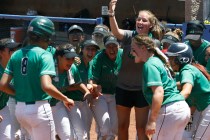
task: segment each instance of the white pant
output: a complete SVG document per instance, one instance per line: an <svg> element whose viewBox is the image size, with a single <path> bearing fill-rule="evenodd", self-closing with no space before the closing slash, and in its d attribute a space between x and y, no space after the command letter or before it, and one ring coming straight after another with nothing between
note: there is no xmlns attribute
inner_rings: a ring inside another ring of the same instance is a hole
<svg viewBox="0 0 210 140"><path fill-rule="evenodd" d="M190 118L190 109L188 105L185 101L177 101L179 102L175 102L167 104L161 107L158 118L156 122L156 132L153 136L152 140L181 140L183 135L184 130Z"/></svg>
<svg viewBox="0 0 210 140"><path fill-rule="evenodd" d="M88 106L86 102L79 101L75 101L75 105L74 106L69 113L69 110L68 112L70 123L75 134L76 139L79 140L84 140L88 139L88 134L90 130L91 120L91 116Z"/></svg>
<svg viewBox="0 0 210 140"><path fill-rule="evenodd" d="M116 103L115 99L115 95L108 94L104 94L97 99L93 100L91 108L92 108L93 115L96 121L98 132L97 132L100 138L102 136L109 136L113 137L117 135L118 126L117 122L118 122L117 118Z"/></svg>
<svg viewBox="0 0 210 140"><path fill-rule="evenodd" d="M25 140L26 138L26 140L30 139L30 137L26 130L23 129L25 128L21 128L19 122L17 120L16 116L15 116L16 102L15 98L11 97L9 97L9 99L7 103L9 108L11 119L11 129L12 135L14 135L20 137L21 140Z"/></svg>
<svg viewBox="0 0 210 140"><path fill-rule="evenodd" d="M204 111L197 113L200 114L198 119L196 123L196 120L193 120L193 124L195 124L196 129L194 133L193 132L193 136L194 140L210 140L210 105L207 105L209 106L204 109L206 110L202 110Z"/></svg>
<svg viewBox="0 0 210 140"><path fill-rule="evenodd" d="M36 101L36 103L34 104L29 104L27 105L23 102L17 102L15 114L16 114L17 119L22 127L26 129L30 136L31 136L32 140L55 140L55 127L52 114L51 108L49 103L47 102L49 101Z"/></svg>
<svg viewBox="0 0 210 140"><path fill-rule="evenodd" d="M80 109L81 113L82 120L84 124L85 130L87 134L88 139L90 139L90 132L92 121L93 118L92 113L89 106L88 106L87 102L83 101L85 102L79 101L75 101L75 106L76 106Z"/></svg>
<svg viewBox="0 0 210 140"><path fill-rule="evenodd" d="M56 132L60 138L62 140L74 140L74 134L72 130L71 132L71 129L69 128L71 128L69 119L67 111L63 103L64 102L59 102L56 104L57 105L52 107L52 112L55 125L56 131Z"/></svg>
<svg viewBox="0 0 210 140"><path fill-rule="evenodd" d="M195 133L196 128L198 124L199 118L201 116L201 112L198 112L196 109L194 113L193 112L191 123L192 123L190 128L184 131L183 137L182 140L192 140L194 134L192 133Z"/></svg>
<svg viewBox="0 0 210 140"><path fill-rule="evenodd" d="M3 118L2 122L0 122L0 140L14 140L15 136L13 135L11 135L11 121L10 114L8 106L5 106L4 108L0 110L0 114Z"/></svg>

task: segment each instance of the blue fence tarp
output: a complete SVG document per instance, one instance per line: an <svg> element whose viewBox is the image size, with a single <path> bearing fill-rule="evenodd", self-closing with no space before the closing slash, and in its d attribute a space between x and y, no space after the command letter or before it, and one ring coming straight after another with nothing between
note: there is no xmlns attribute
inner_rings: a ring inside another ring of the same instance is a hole
<svg viewBox="0 0 210 140"><path fill-rule="evenodd" d="M167 24L167 27L172 28L181 28L184 33L183 37L183 39L186 34L185 30L186 32L186 27L187 23L182 23L184 24ZM210 24L205 24L206 28L204 31L203 36L202 37L206 40L210 41ZM184 42L184 39L183 40Z"/></svg>

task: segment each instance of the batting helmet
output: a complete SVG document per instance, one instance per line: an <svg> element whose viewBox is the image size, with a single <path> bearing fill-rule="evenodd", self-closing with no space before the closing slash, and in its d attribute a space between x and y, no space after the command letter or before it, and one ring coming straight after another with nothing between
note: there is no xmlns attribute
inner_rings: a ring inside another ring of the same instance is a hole
<svg viewBox="0 0 210 140"><path fill-rule="evenodd" d="M186 64L191 63L193 58L193 53L191 47L184 43L174 43L172 44L171 44L166 53L167 56L176 56L175 63L183 65Z"/></svg>
<svg viewBox="0 0 210 140"><path fill-rule="evenodd" d="M27 32L30 33L32 33L36 35L41 38L47 39L51 39L52 36L55 35L55 30L54 23L49 19L45 17L37 17L33 19L32 20L29 25L28 28Z"/></svg>

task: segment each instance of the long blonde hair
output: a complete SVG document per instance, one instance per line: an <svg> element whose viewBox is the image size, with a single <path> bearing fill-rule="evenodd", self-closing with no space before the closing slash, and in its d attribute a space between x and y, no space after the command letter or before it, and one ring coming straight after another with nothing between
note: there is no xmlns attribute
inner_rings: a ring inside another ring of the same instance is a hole
<svg viewBox="0 0 210 140"><path fill-rule="evenodd" d="M152 33L153 37L159 40L160 40L163 34L162 30L160 26L160 22L157 18L151 11L147 10L140 10L139 13L144 12L148 14L149 16L149 20L152 25L152 29L151 27L150 32Z"/></svg>

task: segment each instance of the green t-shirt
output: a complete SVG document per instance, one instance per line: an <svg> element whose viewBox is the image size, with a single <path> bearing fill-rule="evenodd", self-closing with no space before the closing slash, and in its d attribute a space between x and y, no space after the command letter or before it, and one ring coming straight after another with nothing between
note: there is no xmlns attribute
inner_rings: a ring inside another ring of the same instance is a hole
<svg viewBox="0 0 210 140"><path fill-rule="evenodd" d="M69 85L68 81L67 72L66 71L62 73L58 74L58 71L56 71L56 75L57 76L53 77L52 82L55 87L59 89L60 89ZM53 97L50 101L50 105L53 106L55 106L57 102L58 102L60 101L54 98ZM66 92L60 91L64 93Z"/></svg>
<svg viewBox="0 0 210 140"><path fill-rule="evenodd" d="M208 46L209 48L210 44L208 41L207 41L203 39L201 40L203 41L200 47L195 49L194 49L191 47L193 51L193 55L196 61L199 61L197 62L205 67L207 63L206 64L205 57L205 53ZM189 45L190 47L191 45L189 41L188 41L184 42Z"/></svg>
<svg viewBox="0 0 210 140"><path fill-rule="evenodd" d="M73 63L70 69L70 72L72 76L72 77L74 80L75 84L78 84L82 82L82 80L80 76L80 73L76 65L74 64ZM83 100L83 98L84 94L82 92L78 91L68 91L64 93L67 97L73 99L75 101L79 101Z"/></svg>
<svg viewBox="0 0 210 140"><path fill-rule="evenodd" d="M117 54L116 59L115 61L110 60L105 52L105 50L102 51L95 56L92 63L92 74L91 79L95 81L98 84L102 86L102 93L105 94L115 94L116 84L117 84L118 74L120 70L122 63L122 56L123 50L121 49L119 49Z"/></svg>
<svg viewBox="0 0 210 140"><path fill-rule="evenodd" d="M154 86L162 86L164 91L164 96L162 105L164 105L173 102L184 100L184 98L179 92L177 89L177 87L175 81L170 74L168 69L164 66L163 62L157 57L150 57L144 65L143 68L143 87L144 87L143 91L145 98L150 105L152 104L152 100L153 94L152 89L149 87Z"/></svg>
<svg viewBox="0 0 210 140"><path fill-rule="evenodd" d="M42 90L40 77L44 75L48 75L53 76L55 75L55 68L53 58L51 54L38 46L30 45L14 52L9 61L5 70L5 74L6 73L13 76L14 80L14 86L16 94L16 100L22 102L27 102L43 100L47 100L51 98L51 96L50 96Z"/></svg>
<svg viewBox="0 0 210 140"><path fill-rule="evenodd" d="M0 110L4 108L7 104L8 98L9 100L9 95L1 91L0 92ZM4 67L3 69L2 65L0 65L0 76L1 78L4 72ZM1 115L1 114L0 113L0 115Z"/></svg>
<svg viewBox="0 0 210 140"><path fill-rule="evenodd" d="M195 67L189 64L188 64L181 68L180 73L180 80L181 84L188 83L192 84L193 87L190 96L187 98L190 99L192 103L199 111L203 111L210 103L210 84L206 77L202 74L202 72Z"/></svg>

